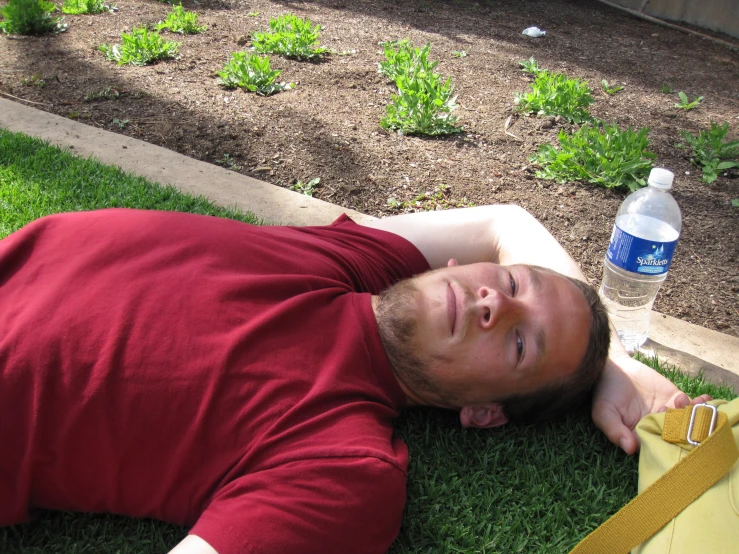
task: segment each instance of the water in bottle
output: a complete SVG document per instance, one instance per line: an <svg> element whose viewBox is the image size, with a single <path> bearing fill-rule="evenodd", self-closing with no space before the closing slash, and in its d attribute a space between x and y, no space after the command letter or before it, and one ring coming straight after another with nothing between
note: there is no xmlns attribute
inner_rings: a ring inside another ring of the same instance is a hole
<svg viewBox="0 0 739 554"><path fill-rule="evenodd" d="M627 350L633 351L639 348L647 338L651 308L658 291L668 272L681 229L681 214L677 204L669 192L672 186L673 174L665 169L656 168L651 171L648 186L633 193L626 198L619 209L605 260L603 280L599 292L622 341Z"/></svg>

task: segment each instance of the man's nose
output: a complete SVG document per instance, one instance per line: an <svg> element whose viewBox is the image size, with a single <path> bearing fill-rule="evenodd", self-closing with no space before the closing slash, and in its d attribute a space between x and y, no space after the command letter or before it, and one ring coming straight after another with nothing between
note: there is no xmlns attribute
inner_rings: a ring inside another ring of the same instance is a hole
<svg viewBox="0 0 739 554"><path fill-rule="evenodd" d="M493 288L483 287L478 290L478 301L477 299L479 325L485 329L492 329L502 321L518 313L521 308L518 301L502 291Z"/></svg>

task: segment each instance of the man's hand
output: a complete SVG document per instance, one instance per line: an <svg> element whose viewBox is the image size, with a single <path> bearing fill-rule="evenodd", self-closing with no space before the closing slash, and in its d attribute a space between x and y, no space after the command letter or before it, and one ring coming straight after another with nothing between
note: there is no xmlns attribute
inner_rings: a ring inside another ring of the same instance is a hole
<svg viewBox="0 0 739 554"><path fill-rule="evenodd" d="M682 408L688 405L701 403L711 399L709 395L703 395L691 400L687 395L683 393L670 381L649 367L631 358L625 353L615 358L609 358L603 375L595 391L592 410L592 416L596 426L604 432L611 442L619 446L628 454L634 454L639 448L638 438L634 430L639 420L650 413L662 411L667 408Z"/></svg>

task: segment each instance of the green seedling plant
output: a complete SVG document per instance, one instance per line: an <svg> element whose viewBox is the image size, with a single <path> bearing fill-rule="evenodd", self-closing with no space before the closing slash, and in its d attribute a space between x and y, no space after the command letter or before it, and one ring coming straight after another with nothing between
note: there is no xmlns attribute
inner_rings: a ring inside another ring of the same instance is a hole
<svg viewBox="0 0 739 554"><path fill-rule="evenodd" d="M664 83L660 85L660 92L664 94L670 94L673 92L673 88L670 84L666 83Z"/></svg>
<svg viewBox="0 0 739 554"><path fill-rule="evenodd" d="M619 85L609 86L608 80L602 79L601 83L603 91L610 96L614 95L624 89L624 86Z"/></svg>
<svg viewBox="0 0 739 554"><path fill-rule="evenodd" d="M734 207L739 208L739 199L732 199L731 204Z"/></svg>
<svg viewBox="0 0 739 554"><path fill-rule="evenodd" d="M729 123L725 121L722 126L711 121L710 129L700 131L697 136L685 131L680 134L692 150L691 162L702 170L702 181L709 184L716 180L720 171L739 167L739 140L733 141L725 141L729 128Z"/></svg>
<svg viewBox="0 0 739 554"><path fill-rule="evenodd" d="M166 40L155 31L150 31L145 27L133 28L130 34L122 33L122 45L112 45L105 43L98 48L109 59L115 61L120 65L128 64L133 65L145 65L154 63L161 60L173 58L176 56L181 43Z"/></svg>
<svg viewBox="0 0 739 554"><path fill-rule="evenodd" d="M322 27L318 25L312 26L310 19L302 19L290 13L286 13L276 18L271 18L269 24L271 32L256 32L252 34L252 41L254 49L260 53L274 53L289 58L300 60L314 60L319 59L327 52L326 48L319 46L318 41Z"/></svg>
<svg viewBox="0 0 739 554"><path fill-rule="evenodd" d="M682 109L687 111L695 108L701 103L704 97L700 96L693 100L694 101L689 101L688 97L684 92L680 91L678 95L680 99L680 102L675 104L675 107Z"/></svg>
<svg viewBox="0 0 739 554"><path fill-rule="evenodd" d="M0 23L0 31L7 34L30 35L37 35L62 32L66 29L67 25L63 23L63 18L52 15L56 8L54 3L41 0L9 0L6 6L0 9L0 14L4 18Z"/></svg>
<svg viewBox="0 0 739 554"><path fill-rule="evenodd" d="M227 62L222 71L217 72L219 78L217 82L226 88L232 89L238 87L262 96L268 96L294 87L293 83L276 82L277 77L281 74L282 70L271 70L269 57L243 52L236 52L231 54L231 59Z"/></svg>
<svg viewBox="0 0 739 554"><path fill-rule="evenodd" d="M610 188L637 190L643 186L656 156L648 150L649 144L647 136L649 129L645 127L637 131L630 128L623 132L616 124L599 126L585 124L577 132L570 134L563 130L558 134L559 148L544 143L529 160L542 168L535 173L538 178L563 182L582 181Z"/></svg>
<svg viewBox="0 0 739 554"><path fill-rule="evenodd" d="M173 6L172 11L168 14L163 22L160 21L155 27L157 31L168 30L174 33L185 34L197 34L206 30L206 26L198 26L198 14L192 11L188 11L183 8L181 4Z"/></svg>
<svg viewBox="0 0 739 554"><path fill-rule="evenodd" d="M571 79L562 74L540 70L536 75L535 82L531 84L532 92L521 94L517 94L514 101L517 105L520 112L542 116L562 116L572 123L580 124L592 120L587 108L593 101L591 90L586 82L578 79Z"/></svg>
<svg viewBox="0 0 739 554"><path fill-rule="evenodd" d="M84 100L86 102L93 102L101 100L114 100L120 98L120 92L112 87L108 86L101 90L97 91L91 92L85 95Z"/></svg>
<svg viewBox="0 0 739 554"><path fill-rule="evenodd" d="M28 77L21 79L21 84L24 86L43 88L46 86L46 81L40 73L35 73Z"/></svg>
<svg viewBox="0 0 739 554"><path fill-rule="evenodd" d="M438 61L430 62L428 58L430 51L430 45L428 42L423 48L416 48L406 39L403 40L383 43L385 60L378 63L378 71L389 79L396 82L401 77L408 77L413 78L417 74L432 74L434 69L438 65Z"/></svg>
<svg viewBox="0 0 739 554"><path fill-rule="evenodd" d="M112 123L112 124L117 125L118 129L123 129L130 123L130 119L124 119L122 120L118 118L113 118Z"/></svg>
<svg viewBox="0 0 739 554"><path fill-rule="evenodd" d="M446 184L441 184L432 191L423 191L411 200L407 201L399 201L394 197L387 198L387 206L392 209L402 210L407 212L424 211L438 211L452 208L471 207L475 205L467 201L466 196L460 201L455 201L450 198L451 192L451 187Z"/></svg>
<svg viewBox="0 0 739 554"><path fill-rule="evenodd" d="M539 66L538 62L533 56L526 60L521 60L518 62L520 67L523 72L535 75L539 73L541 70Z"/></svg>
<svg viewBox="0 0 739 554"><path fill-rule="evenodd" d="M238 171L242 169L242 166L236 162L232 156L228 153L224 153L223 158L214 160L216 164L224 166L233 171Z"/></svg>
<svg viewBox="0 0 739 554"><path fill-rule="evenodd" d="M299 180L294 184L289 187L290 190L301 193L307 196L313 197L314 192L316 187L320 184L320 178L315 178L305 183Z"/></svg>
<svg viewBox="0 0 739 554"><path fill-rule="evenodd" d="M398 90L398 94L391 96L391 104L386 107L386 116L379 122L383 128L409 135L423 135L436 136L454 134L462 131L462 127L457 124L457 118L453 113L457 106L450 78L445 80L438 74L433 71L439 61L429 61L430 46L428 42L423 48L415 48L407 39L395 42L383 43L386 61L379 63L378 71L393 80Z"/></svg>
<svg viewBox="0 0 739 554"><path fill-rule="evenodd" d="M423 78L419 77L411 78L401 77L396 82L398 86L398 94L391 97L391 104L386 107L386 116L379 122L383 128L407 135L421 135L438 136L458 133L462 131L462 127L457 124L458 118L452 113L457 107L450 78L443 81L438 74L430 74Z"/></svg>
<svg viewBox="0 0 739 554"><path fill-rule="evenodd" d="M105 4L104 0L65 0L61 9L63 13L72 15L89 14L89 15L101 13L109 10L108 6Z"/></svg>
<svg viewBox="0 0 739 554"><path fill-rule="evenodd" d="M458 51L456 50L452 50L452 56L456 58L463 58L468 56L468 55L467 51L463 50Z"/></svg>

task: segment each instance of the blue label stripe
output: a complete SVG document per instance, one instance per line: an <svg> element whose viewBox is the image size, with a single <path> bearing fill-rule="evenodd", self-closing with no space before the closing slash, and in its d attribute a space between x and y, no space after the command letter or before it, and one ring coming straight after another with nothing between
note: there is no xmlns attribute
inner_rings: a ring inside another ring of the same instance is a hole
<svg viewBox="0 0 739 554"><path fill-rule="evenodd" d="M607 253L608 260L615 265L627 271L648 275L660 275L667 272L671 263L677 241L661 242L642 239L626 232L615 225Z"/></svg>

